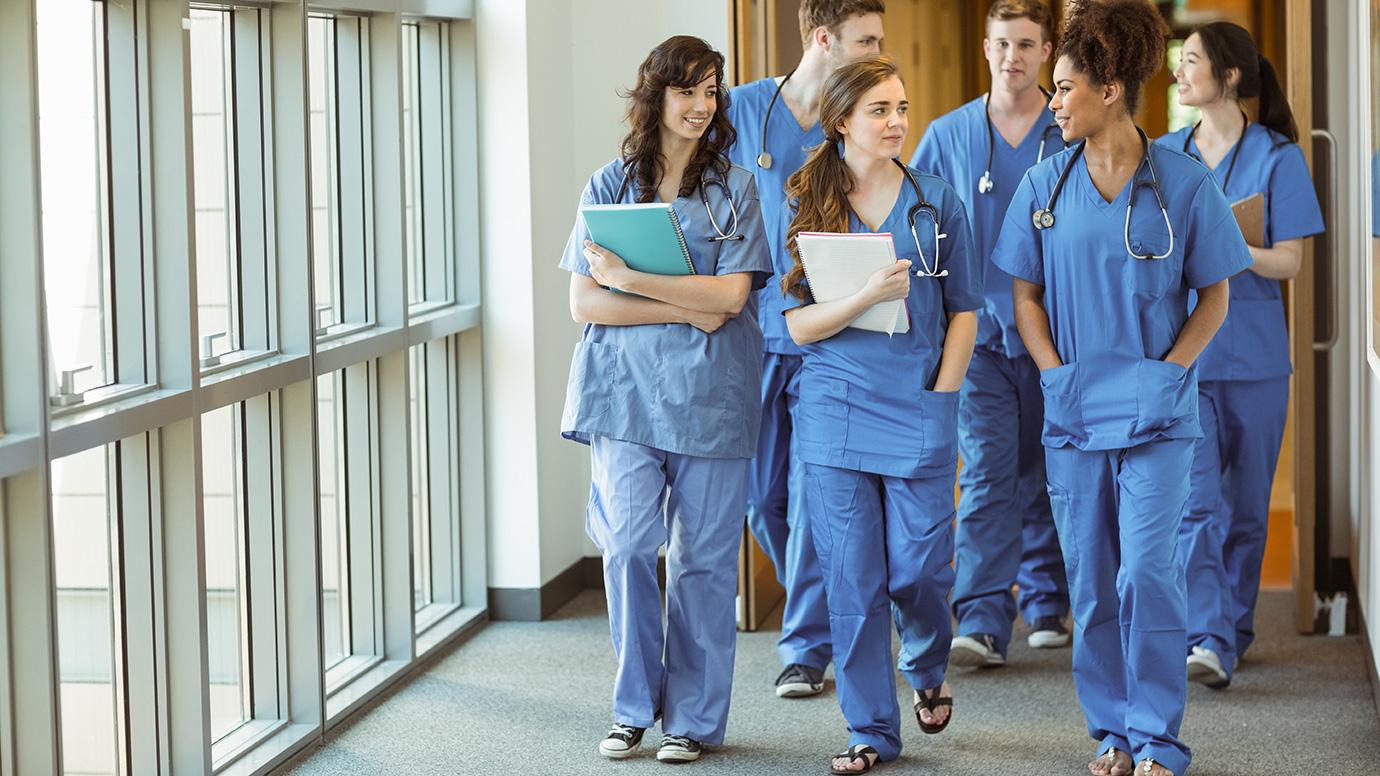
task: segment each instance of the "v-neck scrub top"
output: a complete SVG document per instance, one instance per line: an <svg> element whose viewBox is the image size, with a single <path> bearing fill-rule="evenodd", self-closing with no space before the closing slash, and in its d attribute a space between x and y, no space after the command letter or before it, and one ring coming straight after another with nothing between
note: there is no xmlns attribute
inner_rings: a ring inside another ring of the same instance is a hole
<svg viewBox="0 0 1380 776"><path fill-rule="evenodd" d="M956 457L956 415L959 392L933 392L948 324L947 313L979 310L983 303L979 257L972 244L967 218L960 200L950 186L937 177L912 171L926 200L936 205L940 216L940 269L950 273L942 278L914 276L920 265L917 247L909 229L907 213L918 202L915 190L903 178L896 202L877 232L892 233L897 259L911 260L909 293L904 299L910 327L908 333L891 335L849 327L831 337L801 347L803 358L796 436L797 454L807 463L906 478L952 475ZM932 228L927 217L919 216L916 225L928 258L934 256ZM783 212L777 226L778 244L783 246L793 213ZM874 232L852 213L848 229L854 233ZM785 299L786 310L812 303L790 296Z"/></svg>
<svg viewBox="0 0 1380 776"><path fill-rule="evenodd" d="M741 313L710 334L683 323L618 326L587 324L573 357L561 430L564 437L587 444L594 434L678 454L712 458L752 458L760 425L761 337L756 310L756 294L751 293ZM745 169L731 167L726 180L737 208L743 240L712 242L715 233L697 189L671 203L683 228L686 244L698 275L723 275L742 272L753 273L753 289L760 289L772 270L753 178ZM581 197L582 204L613 204L624 177L624 163L617 159L594 173ZM591 237L582 217L577 217L560 263L562 269L589 276L590 270L582 244ZM706 190L719 224L731 223L729 207L719 186L711 186ZM622 203L635 203L639 186L631 182Z"/></svg>
<svg viewBox="0 0 1380 776"><path fill-rule="evenodd" d="M1239 144L1240 148L1234 167L1231 161L1238 148L1234 145L1211 172L1214 180L1226 186L1224 194L1228 202L1236 202L1261 192L1265 199L1265 247L1283 241L1311 236L1324 231L1323 218L1302 149L1278 133L1256 123L1248 123ZM1231 279L1230 309L1226 320L1199 360L1199 378L1205 380L1256 380L1287 376L1291 371L1289 340L1280 282L1248 270ZM1193 127L1187 127L1159 138L1156 142L1179 152ZM1202 160L1196 141L1189 141L1189 153Z"/></svg>
<svg viewBox="0 0 1380 776"><path fill-rule="evenodd" d="M1187 155L1160 145L1150 146L1174 238L1172 253L1165 259L1143 260L1129 256L1123 231L1128 200L1136 182L1151 179L1144 163L1112 201L1107 203L1093 183L1082 155L1075 161L1054 210L1056 222L1050 229L1036 230L1031 215L1046 204L1060 174L1075 152L1070 147L1029 170L1014 196L993 253L993 262L1008 273L1045 288L1044 299L1054 342L1063 365L1040 373L1045 400L1045 423L1042 440L1046 447L1072 446L1084 450L1121 449L1156 439L1200 437L1195 370L1163 361L1188 319L1190 290L1212 285L1250 267L1252 260L1225 197L1204 166ZM1150 189L1139 187L1130 223L1129 240L1132 251L1164 253L1170 245L1162 214Z"/></svg>
<svg viewBox="0 0 1380 776"><path fill-rule="evenodd" d="M778 96L766 124L766 148L774 160L769 168L758 167L756 160L762 149L763 119L778 87L776 78L766 78L731 88L727 115L737 134L736 142L729 150L730 159L755 177L765 224L771 229L785 206L784 190L787 179L802 166L810 150L824 141L824 134L818 123L803 129L783 99ZM792 267L789 256L783 256L774 234L769 231L768 238L773 258L775 276L760 290L759 297L765 350L769 352L796 355L800 352L787 331L782 313L784 301L779 282Z"/></svg>

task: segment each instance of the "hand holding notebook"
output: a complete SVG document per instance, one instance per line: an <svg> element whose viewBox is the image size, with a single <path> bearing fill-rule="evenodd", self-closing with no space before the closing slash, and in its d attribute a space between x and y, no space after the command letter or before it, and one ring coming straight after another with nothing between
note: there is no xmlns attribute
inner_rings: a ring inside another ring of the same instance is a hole
<svg viewBox="0 0 1380 776"><path fill-rule="evenodd" d="M848 297L865 287L874 272L894 266L897 260L891 233L852 234L801 232L795 237L810 290L815 302L827 302ZM849 327L889 334L908 333L909 326L903 299L876 303L853 321Z"/></svg>
<svg viewBox="0 0 1380 776"><path fill-rule="evenodd" d="M618 255L632 270L659 275L693 275L695 272L678 218L669 203L639 203L635 204L588 205L581 206L581 212L594 242Z"/></svg>
<svg viewBox="0 0 1380 776"><path fill-rule="evenodd" d="M1264 247L1264 230L1265 226L1264 197L1262 193L1255 194L1232 203L1231 208L1240 229L1248 245L1254 247Z"/></svg>

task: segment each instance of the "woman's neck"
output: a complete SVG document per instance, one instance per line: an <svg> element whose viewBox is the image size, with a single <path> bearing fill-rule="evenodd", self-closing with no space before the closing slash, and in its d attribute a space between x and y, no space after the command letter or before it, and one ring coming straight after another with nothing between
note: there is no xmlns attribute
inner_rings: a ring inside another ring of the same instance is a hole
<svg viewBox="0 0 1380 776"><path fill-rule="evenodd" d="M661 134L660 152L665 162L664 172L660 183L674 182L677 190L680 186L680 180L686 168L695 154L699 144L699 140L691 140L664 129Z"/></svg>
<svg viewBox="0 0 1380 776"><path fill-rule="evenodd" d="M864 192L891 181L899 170L892 159L865 153L855 150L846 153L844 161L852 174L856 186L855 191Z"/></svg>
<svg viewBox="0 0 1380 776"><path fill-rule="evenodd" d="M1084 155L1087 162L1090 166L1102 169L1111 169L1127 164L1138 164L1144 153L1141 136L1129 115L1124 115L1110 123L1100 131L1087 137Z"/></svg>
<svg viewBox="0 0 1380 776"><path fill-rule="evenodd" d="M1244 133L1246 122L1238 101L1229 99L1221 99L1201 108L1201 123L1196 138L1219 141L1234 142Z"/></svg>

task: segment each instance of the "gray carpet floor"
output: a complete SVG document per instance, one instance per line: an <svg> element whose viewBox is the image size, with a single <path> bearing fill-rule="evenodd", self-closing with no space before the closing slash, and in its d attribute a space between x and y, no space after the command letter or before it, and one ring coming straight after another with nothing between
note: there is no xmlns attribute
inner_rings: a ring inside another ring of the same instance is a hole
<svg viewBox="0 0 1380 776"><path fill-rule="evenodd" d="M597 755L596 744L608 727L613 660L601 593L585 592L545 623L495 623L346 727L290 770L293 776L356 774L631 774L668 772L654 757L655 730L634 759L612 762ZM1182 736L1194 750L1193 776L1380 773L1380 729L1359 637L1301 637L1293 632L1292 593L1265 593L1259 616L1260 637L1228 690L1219 692L1191 684ZM953 722L944 734L924 737L912 720L904 725L902 757L876 770L882 775L1081 774L1094 751L1074 696L1068 650L1043 651L1026 648L1020 624L1006 668L950 671L957 703ZM831 680L825 694L805 700L779 700L771 690L778 669L772 632L740 634L727 743L681 769L720 774L827 774L826 756L847 743ZM910 695L899 678L904 724Z"/></svg>

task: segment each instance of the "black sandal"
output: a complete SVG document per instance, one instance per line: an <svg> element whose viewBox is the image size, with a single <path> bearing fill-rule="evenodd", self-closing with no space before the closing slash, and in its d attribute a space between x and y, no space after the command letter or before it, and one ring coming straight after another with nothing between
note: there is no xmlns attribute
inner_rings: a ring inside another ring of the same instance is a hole
<svg viewBox="0 0 1380 776"><path fill-rule="evenodd" d="M865 773L880 763L880 756L876 749L868 745L853 745L847 751L834 755L830 758L831 762L830 772L831 776L846 776L850 774ZM835 768L832 764L833 759L847 757L850 765L859 760L864 761L865 767L860 770L842 770ZM868 754L875 755L876 759L869 758Z"/></svg>
<svg viewBox="0 0 1380 776"><path fill-rule="evenodd" d="M913 706L920 729L927 734L937 734L945 729L953 717L953 699L949 696L939 696L943 685L927 690L918 691L919 700ZM936 709L942 706L950 707L950 712L942 723L937 724L929 724L923 721L919 711L923 709L929 711L933 714Z"/></svg>

